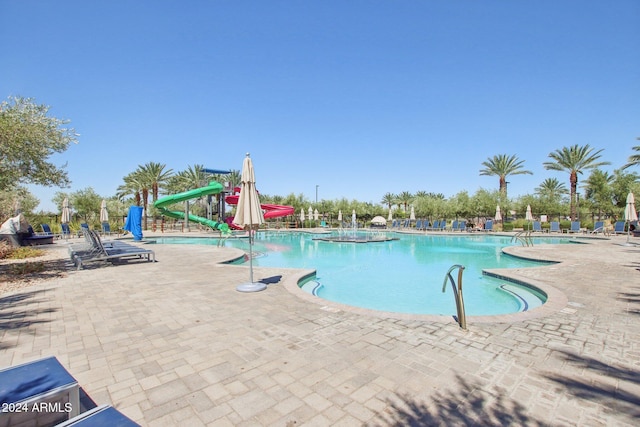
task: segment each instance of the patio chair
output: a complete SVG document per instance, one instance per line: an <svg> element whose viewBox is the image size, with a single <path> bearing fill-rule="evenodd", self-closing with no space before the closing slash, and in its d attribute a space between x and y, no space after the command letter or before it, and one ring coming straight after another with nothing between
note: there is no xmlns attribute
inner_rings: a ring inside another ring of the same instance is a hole
<svg viewBox="0 0 640 427"><path fill-rule="evenodd" d="M145 259L149 262L155 262L155 252L151 250L142 248L122 242L114 241L107 245L103 244L98 234L94 231L83 231L89 247L78 250L74 250L71 254L71 258L76 265L78 270L82 269L83 265L88 262L128 260L132 258L137 259Z"/></svg>
<svg viewBox="0 0 640 427"><path fill-rule="evenodd" d="M435 220L427 229L427 230L431 230L436 231L434 230L439 230L440 224L439 220Z"/></svg>
<svg viewBox="0 0 640 427"><path fill-rule="evenodd" d="M79 414L80 410L79 386L77 381L60 363L54 356L41 359L2 369L0 369L0 403L4 407L25 408L29 410L20 411L0 412L0 425L6 426L47 425L55 425ZM69 411L33 411L32 407L41 403L51 405L59 405L64 408L68 407Z"/></svg>
<svg viewBox="0 0 640 427"><path fill-rule="evenodd" d="M533 221L532 226L532 232L543 232L543 230L541 226L541 222L539 221Z"/></svg>
<svg viewBox="0 0 640 427"><path fill-rule="evenodd" d="M614 234L626 234L625 227L625 221L617 221L614 226Z"/></svg>
<svg viewBox="0 0 640 427"><path fill-rule="evenodd" d="M456 231L458 228L458 220L454 220L452 223L451 227L451 231Z"/></svg>
<svg viewBox="0 0 640 427"><path fill-rule="evenodd" d="M491 220L487 220L484 225L481 231L493 231L493 221Z"/></svg>
<svg viewBox="0 0 640 427"><path fill-rule="evenodd" d="M422 228L422 220L417 220L415 225L415 229L417 230L421 230Z"/></svg>
<svg viewBox="0 0 640 427"><path fill-rule="evenodd" d="M571 221L571 225L569 230L567 231L570 233L579 233L581 232L580 225L581 225L580 221Z"/></svg>
<svg viewBox="0 0 640 427"><path fill-rule="evenodd" d="M102 225L102 235L109 235L110 237L111 233L110 224L107 222L103 222Z"/></svg>
<svg viewBox="0 0 640 427"><path fill-rule="evenodd" d="M59 234L53 233L49 225L50 224L41 224L42 231L42 235L46 235L53 236L57 238L59 238L62 236Z"/></svg>
<svg viewBox="0 0 640 427"><path fill-rule="evenodd" d="M70 226L66 223L62 223L61 226L62 233L62 237L67 238L71 236L71 231Z"/></svg>
<svg viewBox="0 0 640 427"><path fill-rule="evenodd" d="M22 246L30 246L48 244L52 244L54 236L52 235L39 235L34 232L33 227L29 224L27 233L18 233L18 240Z"/></svg>
<svg viewBox="0 0 640 427"><path fill-rule="evenodd" d="M553 221L550 223L550 227L549 231L550 233L553 232L562 233L559 222L557 221Z"/></svg>
<svg viewBox="0 0 640 427"><path fill-rule="evenodd" d="M463 221L459 221L458 226L458 231L466 231L467 229L466 224L466 220L461 220Z"/></svg>
<svg viewBox="0 0 640 427"><path fill-rule="evenodd" d="M110 405L102 405L83 413L63 423L57 425L56 427L79 427L84 426L88 427L101 426L135 427L139 425Z"/></svg>
<svg viewBox="0 0 640 427"><path fill-rule="evenodd" d="M447 220L445 219L444 219L440 221L440 231L444 231L446 228L447 224Z"/></svg>
<svg viewBox="0 0 640 427"><path fill-rule="evenodd" d="M590 233L593 234L604 233L604 222L602 221L596 221L593 229Z"/></svg>

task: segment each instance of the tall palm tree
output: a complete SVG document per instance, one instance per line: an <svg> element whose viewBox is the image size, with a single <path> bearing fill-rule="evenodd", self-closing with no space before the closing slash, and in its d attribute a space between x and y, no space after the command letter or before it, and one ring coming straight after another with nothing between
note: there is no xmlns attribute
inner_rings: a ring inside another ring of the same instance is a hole
<svg viewBox="0 0 640 427"><path fill-rule="evenodd" d="M515 154L511 156L504 154L496 155L481 164L486 168L480 170L480 176L499 176L499 189L502 196L506 199L507 193L507 183L506 179L508 175L532 174L531 171L523 169L524 160L519 160Z"/></svg>
<svg viewBox="0 0 640 427"><path fill-rule="evenodd" d="M570 173L570 216L573 221L577 216L577 206L576 199L578 180L578 174L582 174L584 170L591 169L610 164L609 162L596 161L601 157L602 149L595 151L587 144L583 146L575 145L568 147L564 147L555 151L550 153L549 157L554 161L542 163L547 170L565 171Z"/></svg>
<svg viewBox="0 0 640 427"><path fill-rule="evenodd" d="M124 199L128 195L133 195L136 206L141 206L141 195L140 193L142 186L137 175L133 173L131 173L123 177L124 184L118 186L116 191L116 195L120 200Z"/></svg>
<svg viewBox="0 0 640 427"><path fill-rule="evenodd" d="M387 206L390 211L392 207L397 201L397 195L387 192L389 193L384 194L381 203Z"/></svg>
<svg viewBox="0 0 640 427"><path fill-rule="evenodd" d="M414 195L409 192L405 191L397 195L397 202L403 205L405 213L407 211L408 207L408 206L414 199Z"/></svg>
<svg viewBox="0 0 640 427"><path fill-rule="evenodd" d="M138 168L144 180L150 184L153 199L154 203L159 197L159 188L167 183L168 179L172 176L173 170L171 169L165 170L166 165L160 163L150 162Z"/></svg>
<svg viewBox="0 0 640 427"><path fill-rule="evenodd" d="M569 194L569 192L564 184L560 182L557 178L547 178L537 187L535 188L535 192L539 197L544 198L550 201L555 202L559 202L563 195Z"/></svg>
<svg viewBox="0 0 640 427"><path fill-rule="evenodd" d="M628 162L622 167L623 170L633 166L637 166L640 165L640 146L636 146L631 148L637 153L632 155L628 158Z"/></svg>

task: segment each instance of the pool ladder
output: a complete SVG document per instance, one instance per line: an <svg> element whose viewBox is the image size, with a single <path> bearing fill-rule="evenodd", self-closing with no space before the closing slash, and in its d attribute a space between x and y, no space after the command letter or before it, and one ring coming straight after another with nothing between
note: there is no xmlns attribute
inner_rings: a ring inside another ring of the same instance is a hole
<svg viewBox="0 0 640 427"><path fill-rule="evenodd" d="M534 246L532 237L532 232L529 230L522 230L517 233L512 237L511 241L512 243L517 241L521 243L523 247L524 246Z"/></svg>
<svg viewBox="0 0 640 427"><path fill-rule="evenodd" d="M463 330L467 330L466 319L462 289L462 277L465 266L457 264L449 268L449 269L445 276L442 290L443 294L446 290L447 280L451 283L455 299L457 311L457 316L456 321ZM457 285L452 275L452 272L457 269L458 270Z"/></svg>

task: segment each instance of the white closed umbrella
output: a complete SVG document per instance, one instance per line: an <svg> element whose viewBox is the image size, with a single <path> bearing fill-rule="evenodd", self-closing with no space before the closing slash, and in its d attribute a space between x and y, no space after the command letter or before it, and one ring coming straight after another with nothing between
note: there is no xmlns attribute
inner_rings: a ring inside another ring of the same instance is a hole
<svg viewBox="0 0 640 427"><path fill-rule="evenodd" d="M356 213L354 209L352 212L352 225L355 229L357 224L356 219Z"/></svg>
<svg viewBox="0 0 640 427"><path fill-rule="evenodd" d="M529 222L533 221L533 218L530 205L527 205L527 207L525 215L525 220ZM529 225L528 223L528 229L529 227L530 223Z"/></svg>
<svg viewBox="0 0 640 427"><path fill-rule="evenodd" d="M315 221L318 221L319 217L319 213L317 209L315 209L314 212L313 216Z"/></svg>
<svg viewBox="0 0 640 427"><path fill-rule="evenodd" d="M634 196L631 191L626 198L626 203L624 213L624 220L629 223L627 229L628 230L627 237L627 243L629 243L630 231L630 223L638 220L637 212L635 206L635 201Z"/></svg>
<svg viewBox="0 0 640 427"><path fill-rule="evenodd" d="M501 221L502 219L501 210L499 205L496 207L496 211L494 219L497 221Z"/></svg>
<svg viewBox="0 0 640 427"><path fill-rule="evenodd" d="M340 209L338 215L337 220L340 222L342 222L343 218L342 212Z"/></svg>
<svg viewBox="0 0 640 427"><path fill-rule="evenodd" d="M313 219L313 211L311 207L309 207L308 210L308 216L309 220Z"/></svg>
<svg viewBox="0 0 640 427"><path fill-rule="evenodd" d="M411 206L410 217L410 221L415 221L416 218L415 213L414 206Z"/></svg>
<svg viewBox="0 0 640 427"><path fill-rule="evenodd" d="M253 240L252 233L256 229L264 222L264 218L255 184L256 183L254 169L249 153L247 153L243 163L241 179L241 187L235 216L233 222L238 225L249 231L249 251L250 281L236 287L236 290L242 292L256 292L266 289L266 284L258 282L254 282L253 278L252 251Z"/></svg>
<svg viewBox="0 0 640 427"><path fill-rule="evenodd" d="M106 200L103 199L101 203L100 214L100 220L103 224L104 223L109 221L109 217L107 209L107 205Z"/></svg>
<svg viewBox="0 0 640 427"><path fill-rule="evenodd" d="M387 220L390 221L394 220L393 219L393 216L392 211L393 210L389 209L389 212Z"/></svg>
<svg viewBox="0 0 640 427"><path fill-rule="evenodd" d="M301 209L300 215L300 219L302 227L304 227L305 215L305 210L303 209Z"/></svg>

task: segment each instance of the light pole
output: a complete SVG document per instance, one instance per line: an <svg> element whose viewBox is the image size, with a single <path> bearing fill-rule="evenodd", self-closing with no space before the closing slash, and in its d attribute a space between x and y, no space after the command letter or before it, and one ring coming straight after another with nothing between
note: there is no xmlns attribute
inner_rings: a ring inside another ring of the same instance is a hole
<svg viewBox="0 0 640 427"><path fill-rule="evenodd" d="M319 185L314 186L316 187L315 202L315 203L317 207L318 199L318 191Z"/></svg>

